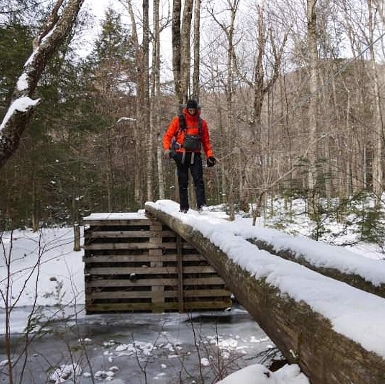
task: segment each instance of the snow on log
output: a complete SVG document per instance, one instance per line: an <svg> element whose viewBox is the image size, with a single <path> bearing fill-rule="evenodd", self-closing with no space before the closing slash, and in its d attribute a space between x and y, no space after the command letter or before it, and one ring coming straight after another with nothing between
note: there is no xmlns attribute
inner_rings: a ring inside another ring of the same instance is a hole
<svg viewBox="0 0 385 384"><path fill-rule="evenodd" d="M358 288L385 298L385 264L383 260L375 259L364 257L340 246L335 246L300 236L295 236L270 228L262 228L248 225L240 227L235 223L234 233L256 245L260 248L280 257L293 261L334 279L341 281Z"/></svg>
<svg viewBox="0 0 385 384"><path fill-rule="evenodd" d="M285 259L293 261L324 275L346 283L357 288L379 296L385 298L385 263L381 260L376 260L368 259L363 261L361 257L350 252L351 256L351 263L347 270L345 266L339 265L337 257L333 259L332 250L334 251L337 247L324 244L325 257L330 256L330 261L324 261L323 265L321 260L326 260L323 258L311 257L311 255L306 254L294 247L292 248L279 247L273 242L257 238L247 239L260 248ZM313 243L319 245L319 242L308 239L301 239L309 249L309 243ZM371 277L376 274L378 278L374 279ZM343 253L344 251L341 247L339 252ZM356 258L361 262L356 264ZM290 235L283 234L285 237Z"/></svg>
<svg viewBox="0 0 385 384"><path fill-rule="evenodd" d="M161 200L155 203L146 202L145 209L148 214L154 216L172 229L205 256L232 292L258 323L281 351L290 363L297 363L313 384L368 383L385 383L385 300L381 298L324 276L300 265L271 254L258 248L240 236L235 234L229 222L209 218L193 212L186 215L178 212L178 204L173 205L168 201Z"/></svg>

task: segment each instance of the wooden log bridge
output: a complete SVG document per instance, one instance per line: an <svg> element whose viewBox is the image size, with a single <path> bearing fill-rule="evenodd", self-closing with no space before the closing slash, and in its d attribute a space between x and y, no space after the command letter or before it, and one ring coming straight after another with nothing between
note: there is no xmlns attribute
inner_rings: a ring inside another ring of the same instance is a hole
<svg viewBox="0 0 385 384"><path fill-rule="evenodd" d="M199 214L193 211L185 215L178 212L178 205L171 202L162 200L154 203L148 202L145 206L146 214L156 218L169 227L205 256L239 301L258 323L281 351L290 363L297 363L308 377L312 384L385 384L385 299L323 275L295 262L297 257L291 257L292 262L261 249L247 240L253 237L253 242L259 241L252 235L247 233L243 235L233 228L231 222ZM385 279L385 263L378 260L379 275ZM380 282L371 285L382 287ZM263 239L266 248L267 240ZM357 284L361 286L361 279Z"/></svg>

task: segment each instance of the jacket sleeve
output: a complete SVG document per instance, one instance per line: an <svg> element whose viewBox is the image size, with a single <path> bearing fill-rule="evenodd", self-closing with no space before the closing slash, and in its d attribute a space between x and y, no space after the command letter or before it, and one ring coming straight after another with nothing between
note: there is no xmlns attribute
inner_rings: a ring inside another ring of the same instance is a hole
<svg viewBox="0 0 385 384"><path fill-rule="evenodd" d="M174 117L166 131L163 137L162 143L163 147L163 151L171 148L172 139L177 133L179 129L179 117Z"/></svg>
<svg viewBox="0 0 385 384"><path fill-rule="evenodd" d="M213 156L214 156L212 146L210 140L207 122L204 119L202 122L202 135L201 140L204 151L207 158Z"/></svg>

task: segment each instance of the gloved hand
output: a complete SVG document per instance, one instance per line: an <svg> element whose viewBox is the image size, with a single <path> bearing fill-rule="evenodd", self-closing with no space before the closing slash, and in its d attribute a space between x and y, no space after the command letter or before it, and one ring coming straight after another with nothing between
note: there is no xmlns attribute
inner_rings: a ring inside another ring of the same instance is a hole
<svg viewBox="0 0 385 384"><path fill-rule="evenodd" d="M165 151L164 149L164 158L166 159L170 159L171 150L170 149L166 149Z"/></svg>
<svg viewBox="0 0 385 384"><path fill-rule="evenodd" d="M212 156L211 156L207 158L207 167L212 167L216 164L217 160Z"/></svg>

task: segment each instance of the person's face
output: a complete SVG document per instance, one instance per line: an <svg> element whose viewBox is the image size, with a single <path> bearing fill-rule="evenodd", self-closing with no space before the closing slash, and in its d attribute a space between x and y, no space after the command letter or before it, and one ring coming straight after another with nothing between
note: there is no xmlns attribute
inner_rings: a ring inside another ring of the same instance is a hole
<svg viewBox="0 0 385 384"><path fill-rule="evenodd" d="M194 108L188 108L188 110L187 110L190 115L195 115L196 113L196 109Z"/></svg>

